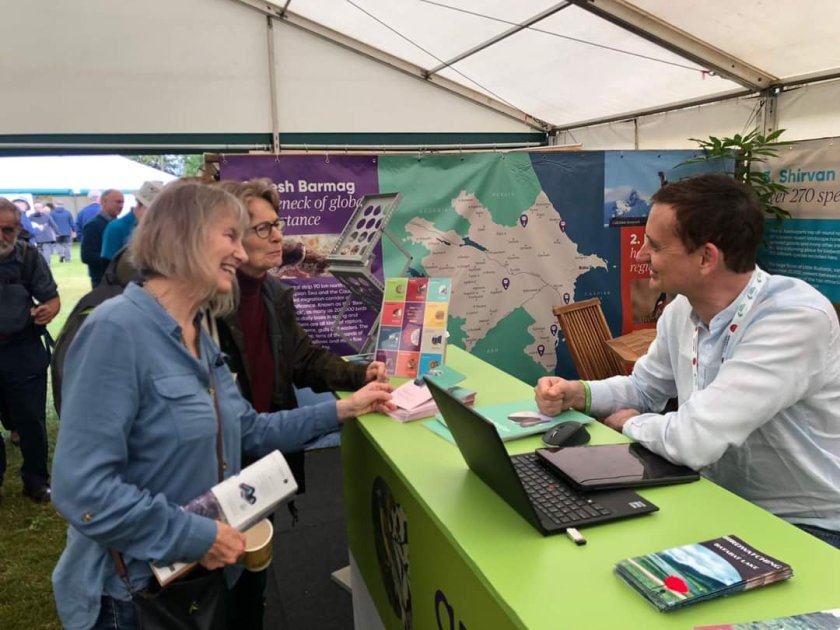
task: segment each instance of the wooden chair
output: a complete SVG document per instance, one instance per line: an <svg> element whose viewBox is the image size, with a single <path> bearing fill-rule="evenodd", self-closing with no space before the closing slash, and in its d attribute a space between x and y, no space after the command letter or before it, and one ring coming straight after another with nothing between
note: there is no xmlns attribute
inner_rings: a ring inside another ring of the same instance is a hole
<svg viewBox="0 0 840 630"><path fill-rule="evenodd" d="M561 330L564 335L579 377L585 380L595 380L627 374L627 366L604 342L612 337L601 307L600 298L591 299L562 306L555 306L552 310L558 321Z"/></svg>

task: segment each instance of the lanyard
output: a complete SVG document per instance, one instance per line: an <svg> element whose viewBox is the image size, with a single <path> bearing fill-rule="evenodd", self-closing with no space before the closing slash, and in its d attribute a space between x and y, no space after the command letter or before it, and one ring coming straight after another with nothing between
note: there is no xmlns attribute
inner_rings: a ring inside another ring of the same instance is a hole
<svg viewBox="0 0 840 630"><path fill-rule="evenodd" d="M721 353L721 363L725 362L727 349L734 347L733 341L742 331L741 324L755 303L759 292L766 283L767 274L762 270L756 267L756 271L737 306L732 320L725 331ZM693 337L693 344L692 371L694 391L700 390L698 367L699 363L699 340L700 326L696 325L694 330Z"/></svg>

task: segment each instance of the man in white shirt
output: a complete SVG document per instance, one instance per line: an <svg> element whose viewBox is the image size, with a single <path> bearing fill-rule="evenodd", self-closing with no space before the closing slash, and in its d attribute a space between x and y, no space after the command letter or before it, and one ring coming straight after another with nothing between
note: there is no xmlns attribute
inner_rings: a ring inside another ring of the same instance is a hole
<svg viewBox="0 0 840 630"><path fill-rule="evenodd" d="M591 382L568 381L558 377L541 378L535 390L539 409L550 416L571 407L583 410L670 460L702 471L706 477L833 545L840 548L840 327L833 305L810 285L794 278L767 274L754 265L764 226L763 212L749 188L724 175L704 175L663 186L655 195L638 261L649 265L651 289L678 295L659 319L656 338L647 355L636 363L632 375ZM678 411L662 413L668 399L678 397Z"/></svg>

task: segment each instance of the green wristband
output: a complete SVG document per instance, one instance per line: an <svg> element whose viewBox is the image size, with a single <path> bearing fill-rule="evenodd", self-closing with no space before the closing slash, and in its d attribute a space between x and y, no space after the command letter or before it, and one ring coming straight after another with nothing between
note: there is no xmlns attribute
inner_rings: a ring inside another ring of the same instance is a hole
<svg viewBox="0 0 840 630"><path fill-rule="evenodd" d="M583 411L586 415L590 415L591 407L591 391L590 386L587 381L580 380L580 383L584 386L585 403Z"/></svg>

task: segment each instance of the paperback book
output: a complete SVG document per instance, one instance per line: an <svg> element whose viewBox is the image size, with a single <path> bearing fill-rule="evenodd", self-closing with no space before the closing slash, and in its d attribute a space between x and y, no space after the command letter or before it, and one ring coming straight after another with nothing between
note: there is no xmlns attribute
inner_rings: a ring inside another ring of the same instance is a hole
<svg viewBox="0 0 840 630"><path fill-rule="evenodd" d="M387 414L399 422L407 422L435 416L438 412L437 406L427 386L412 380L405 383L393 391L391 401L397 405L397 409ZM476 392L459 386L450 386L447 390L468 406L473 406L476 398Z"/></svg>
<svg viewBox="0 0 840 630"><path fill-rule="evenodd" d="M285 500L292 496L297 490L297 484L285 459L279 451L275 450L249 466L241 470L239 474L228 478L213 487L205 493L183 506L184 510L223 522L242 531L245 531L274 511ZM196 563L181 563L164 566L150 565L153 573L162 587L192 569Z"/></svg>
<svg viewBox="0 0 840 630"><path fill-rule="evenodd" d="M572 420L584 424L591 423L593 419L575 410L568 410L557 416L547 416L540 413L533 398L528 400L492 405L484 405L474 408L478 413L495 426L500 437L504 441L508 441L542 433L559 424ZM424 422L424 426L441 437L454 444L454 440L442 416L437 415L434 419Z"/></svg>
<svg viewBox="0 0 840 630"><path fill-rule="evenodd" d="M731 624L704 626L696 626L694 630L838 630L840 626L840 609L828 610L759 621Z"/></svg>
<svg viewBox="0 0 840 630"><path fill-rule="evenodd" d="M763 586L790 578L793 574L790 566L752 547L736 536L730 535L703 542L687 545L624 560L615 566L615 573L663 613L692 604Z"/></svg>

